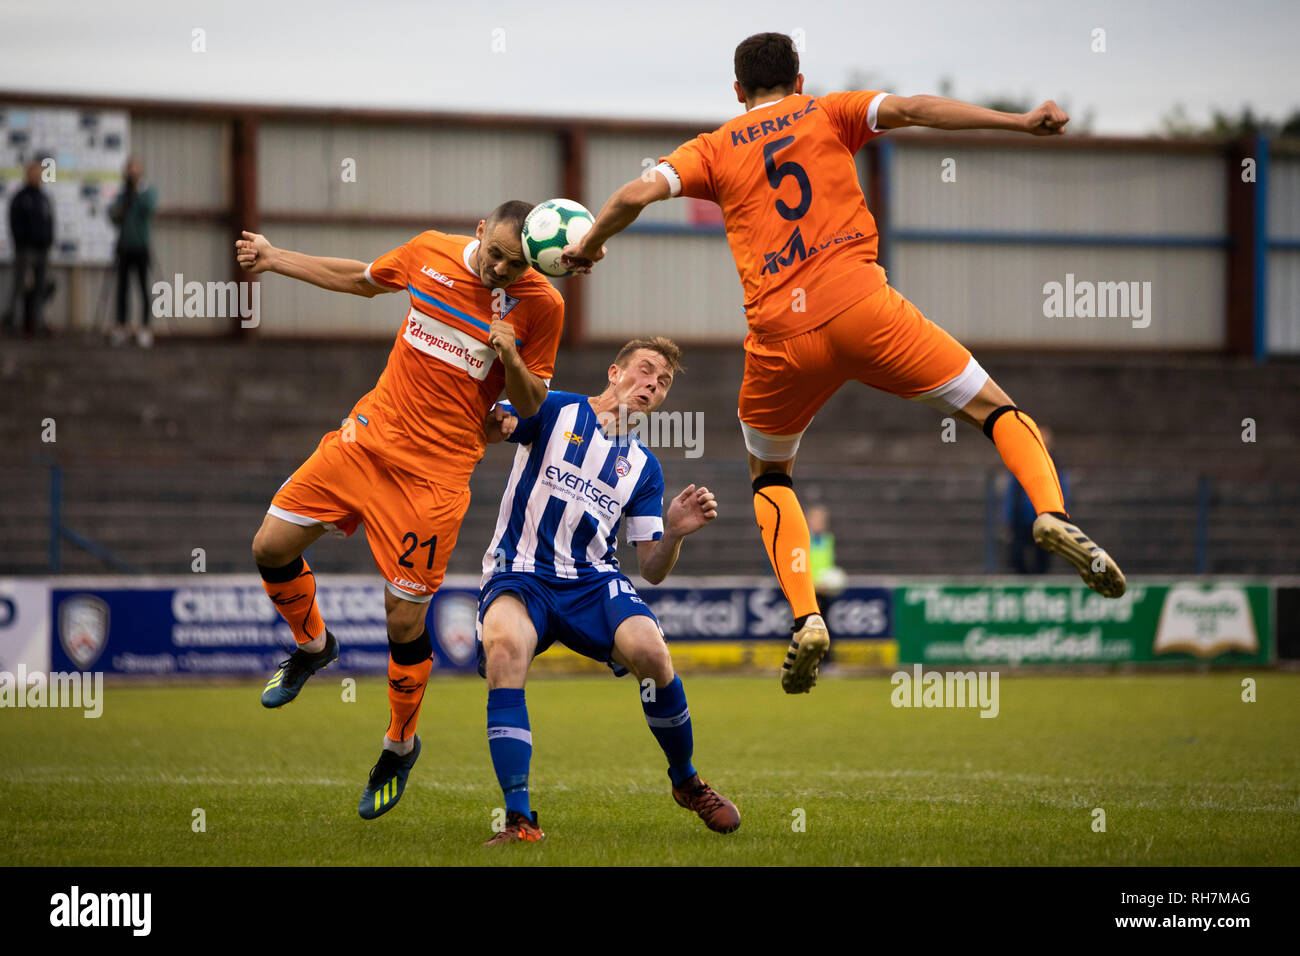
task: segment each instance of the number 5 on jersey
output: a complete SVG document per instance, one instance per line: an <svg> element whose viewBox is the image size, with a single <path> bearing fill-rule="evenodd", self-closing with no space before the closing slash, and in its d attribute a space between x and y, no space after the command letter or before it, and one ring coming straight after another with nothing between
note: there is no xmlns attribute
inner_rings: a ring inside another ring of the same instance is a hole
<svg viewBox="0 0 1300 956"><path fill-rule="evenodd" d="M768 181L773 190L779 190L786 177L793 177L800 189L800 200L796 206L792 207L779 197L774 204L778 214L788 221L800 220L807 212L810 206L812 197L812 188L808 175L802 166L792 161L787 161L777 166L775 162L775 153L795 143L795 137L791 135L766 142L763 147L764 163Z"/></svg>

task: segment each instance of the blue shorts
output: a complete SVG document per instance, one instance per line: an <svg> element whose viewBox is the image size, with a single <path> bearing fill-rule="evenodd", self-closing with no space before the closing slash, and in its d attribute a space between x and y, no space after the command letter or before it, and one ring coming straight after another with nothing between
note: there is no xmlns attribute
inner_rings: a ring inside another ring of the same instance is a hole
<svg viewBox="0 0 1300 956"><path fill-rule="evenodd" d="M627 578L619 573L608 573L571 580L558 581L540 578L537 574L504 571L494 574L483 588L480 595L476 641L479 675L485 677L485 657L481 638L483 617L491 603L501 594L512 593L522 601L539 638L534 656L543 652L556 641L584 656L608 664L617 677L628 672L611 661L615 631L625 619L638 615L649 617L658 626L658 621Z"/></svg>

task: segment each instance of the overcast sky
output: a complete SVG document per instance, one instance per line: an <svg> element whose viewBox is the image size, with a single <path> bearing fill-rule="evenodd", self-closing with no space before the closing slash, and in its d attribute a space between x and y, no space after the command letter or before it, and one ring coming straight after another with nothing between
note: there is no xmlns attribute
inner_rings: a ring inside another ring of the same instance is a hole
<svg viewBox="0 0 1300 956"><path fill-rule="evenodd" d="M840 89L854 79L902 94L936 92L946 76L957 98L1055 99L1098 133L1144 133L1158 130L1161 118L1180 102L1193 120L1207 120L1213 107L1234 113L1247 103L1259 114L1280 119L1300 107L1296 41L1300 36L1300 3L1293 0L1111 0L901 0L897 2L656 0L587 2L344 0L113 0L0 0L0 89L246 102L721 121L735 114L731 57L737 41L758 31L802 32L802 68L810 88ZM1093 52L1093 30L1104 29L1105 52ZM192 52L194 30L202 29L205 52Z"/></svg>

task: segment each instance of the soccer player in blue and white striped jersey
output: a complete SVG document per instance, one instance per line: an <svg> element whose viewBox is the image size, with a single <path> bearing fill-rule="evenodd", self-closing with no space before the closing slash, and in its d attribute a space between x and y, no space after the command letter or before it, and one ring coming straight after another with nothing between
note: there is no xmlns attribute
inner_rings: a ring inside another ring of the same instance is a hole
<svg viewBox="0 0 1300 956"><path fill-rule="evenodd" d="M551 391L536 414L520 420L507 402L499 403L488 415L488 441L505 439L519 445L501 505L494 537L486 553L479 611L479 670L488 682L488 743L508 811L504 829L484 845L538 841L544 836L530 807L528 776L533 745L523 689L532 658L557 641L585 656L607 663L617 676L635 674L647 723L667 758L674 800L697 814L716 832L732 832L741 823L737 808L700 779L692 764L693 742L688 704L657 620L617 565L616 536L625 519L627 540L636 544L640 575L654 585L664 580L677 560L683 538L717 517L716 499L705 487L688 486L663 509L664 481L658 461L636 434L636 425L661 405L680 366L680 348L664 337L629 341L609 366L607 388L597 396Z"/></svg>

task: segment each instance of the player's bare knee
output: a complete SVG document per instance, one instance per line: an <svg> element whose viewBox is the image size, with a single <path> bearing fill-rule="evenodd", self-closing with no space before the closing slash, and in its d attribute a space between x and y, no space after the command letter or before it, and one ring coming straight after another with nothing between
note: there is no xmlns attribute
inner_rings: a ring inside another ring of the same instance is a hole
<svg viewBox="0 0 1300 956"><path fill-rule="evenodd" d="M672 681L674 675L670 653L657 625L648 617L638 615L623 622L615 634L615 648L624 664L640 681L651 677L657 686L663 686Z"/></svg>
<svg viewBox="0 0 1300 956"><path fill-rule="evenodd" d="M251 548L253 557L256 564L263 567L274 568L283 567L295 559L298 555L288 554L283 547L277 547L272 535L263 527L258 530L254 537Z"/></svg>
<svg viewBox="0 0 1300 956"><path fill-rule="evenodd" d="M503 631L485 632L483 638L484 652L489 665L495 663L503 665L517 664L526 659L527 651L524 638L520 635L512 634Z"/></svg>
<svg viewBox="0 0 1300 956"><path fill-rule="evenodd" d="M530 646L526 636L496 628L490 633L485 629L483 639L486 677L489 689L504 687L523 687L531 660Z"/></svg>
<svg viewBox="0 0 1300 956"><path fill-rule="evenodd" d="M795 459L781 460L765 460L750 454L749 461L751 480L756 479L762 475L776 473L788 475L792 474Z"/></svg>
<svg viewBox="0 0 1300 956"><path fill-rule="evenodd" d="M637 674L639 680L652 679L657 687L664 687L674 679L674 672L670 654L666 645L661 640L658 647L648 646L640 659Z"/></svg>
<svg viewBox="0 0 1300 956"><path fill-rule="evenodd" d="M395 643L408 643L415 640L423 633L428 604L399 600L386 614L387 631L389 639Z"/></svg>

